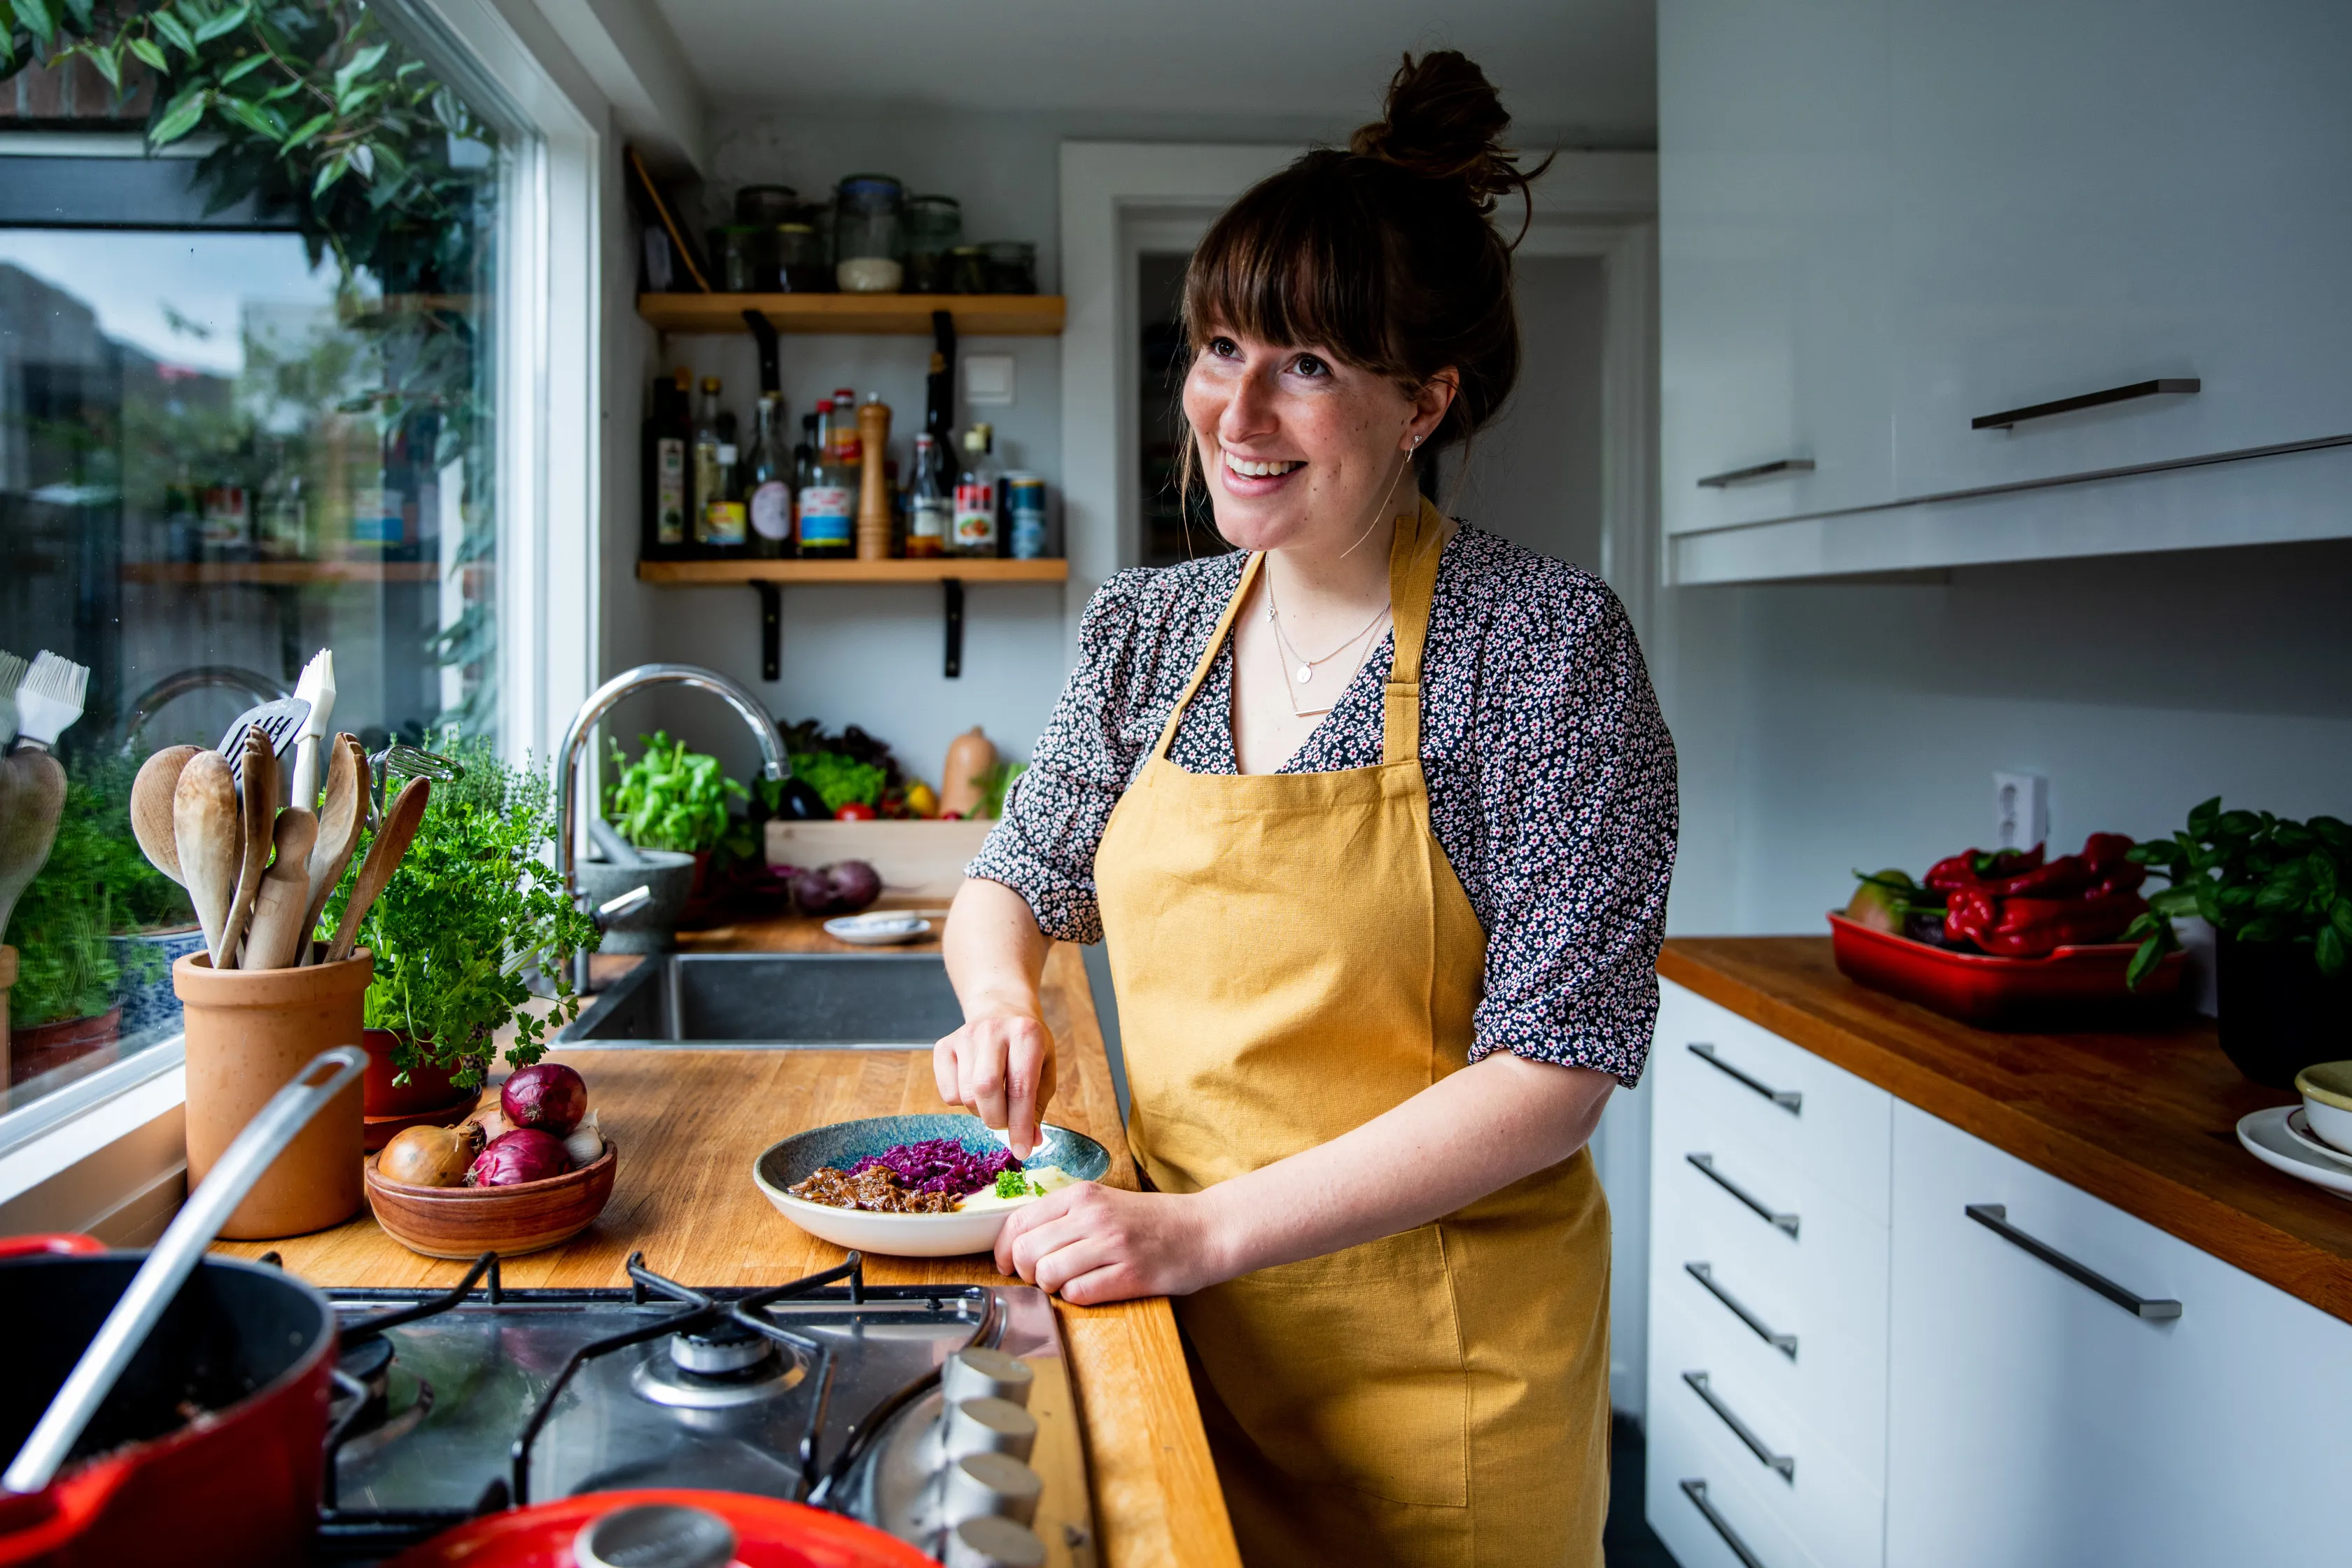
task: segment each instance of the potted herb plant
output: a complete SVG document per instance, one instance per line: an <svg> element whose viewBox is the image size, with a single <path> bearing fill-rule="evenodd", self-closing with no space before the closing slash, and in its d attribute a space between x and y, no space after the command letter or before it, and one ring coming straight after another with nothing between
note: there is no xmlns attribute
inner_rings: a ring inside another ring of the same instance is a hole
<svg viewBox="0 0 2352 1568"><path fill-rule="evenodd" d="M465 739L442 749L465 770L459 780L434 784L416 835L394 876L360 925L359 943L373 952L374 972L363 1002L372 1058L367 1115L381 1117L436 1109L416 1100L470 1100L499 1053L499 1032L512 1026L504 1058L517 1068L539 1060L552 1032L577 1016L580 1003L568 979L572 956L595 942L594 922L567 898L548 858L556 827L551 791L543 768L512 768L484 741ZM527 977L532 969L548 977L555 991L552 1008L537 1007ZM351 890L349 878L329 902L321 929L332 930Z"/></svg>
<svg viewBox="0 0 2352 1568"><path fill-rule="evenodd" d="M604 933L602 952L633 953L667 952L675 946L675 932L693 895L704 886L712 853L730 830L730 801L749 796L744 785L726 775L716 757L695 752L661 731L640 738L641 754L632 762L615 742L611 750L615 780L605 787L603 815L619 837L637 851L637 864L614 859L583 861L574 868L583 887L599 903L644 885L652 895L648 904L614 921Z"/></svg>
<svg viewBox="0 0 2352 1568"><path fill-rule="evenodd" d="M2325 815L2299 823L2266 812L2224 811L2218 796L2191 810L2184 831L2135 847L2129 858L2170 879L2171 885L2149 895L2149 909L2125 935L2141 942L2129 973L2135 985L2164 953L2179 946L2171 921L2194 913L2215 930L2220 1045L2250 1079L2287 1089L2304 1067L2352 1055L2352 826Z"/></svg>

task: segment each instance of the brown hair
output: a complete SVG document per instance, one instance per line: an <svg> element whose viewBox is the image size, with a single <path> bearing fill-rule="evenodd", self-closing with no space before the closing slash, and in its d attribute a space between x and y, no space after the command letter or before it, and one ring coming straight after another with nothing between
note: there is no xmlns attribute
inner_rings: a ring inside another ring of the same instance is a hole
<svg viewBox="0 0 2352 1568"><path fill-rule="evenodd" d="M1415 59L1408 53L1388 87L1382 120L1358 129L1346 150L1318 148L1246 192L1217 220L1191 258L1182 294L1187 347L1197 353L1219 327L1282 346L1313 345L1415 393L1441 370L1454 370L1460 385L1450 407L1417 458L1465 440L1496 414L1516 382L1520 353L1512 288L1511 249L1491 220L1499 197L1517 192L1531 217L1530 183L1550 162L1526 170L1500 142L1510 118L1480 68L1457 51L1436 51ZM1189 439L1182 454L1183 490L1192 489L1197 448Z"/></svg>

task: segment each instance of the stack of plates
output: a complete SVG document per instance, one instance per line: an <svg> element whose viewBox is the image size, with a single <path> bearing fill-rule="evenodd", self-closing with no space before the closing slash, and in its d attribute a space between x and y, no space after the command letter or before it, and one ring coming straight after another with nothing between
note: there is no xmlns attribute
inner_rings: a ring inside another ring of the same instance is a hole
<svg viewBox="0 0 2352 1568"><path fill-rule="evenodd" d="M2352 1078L2352 1064L2336 1063L2307 1068L2296 1080L2305 1098L2303 1105L2271 1108L2248 1114L2236 1124L2240 1143L2264 1163L2292 1176L2352 1198L2352 1149L2329 1141L2314 1129L2315 1119L2340 1138L2352 1127L2352 1100L2339 1080Z"/></svg>

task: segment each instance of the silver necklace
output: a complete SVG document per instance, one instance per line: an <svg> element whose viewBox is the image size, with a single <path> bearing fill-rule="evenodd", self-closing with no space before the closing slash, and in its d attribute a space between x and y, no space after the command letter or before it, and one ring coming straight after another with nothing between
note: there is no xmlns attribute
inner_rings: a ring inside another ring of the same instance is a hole
<svg viewBox="0 0 2352 1568"><path fill-rule="evenodd" d="M1328 662L1355 646L1391 614L1391 606L1384 605L1364 626L1325 656L1310 659L1299 652L1283 630L1269 574L1266 582L1269 620L1280 648L1296 661L1295 680L1303 686L1312 681L1317 667Z"/></svg>

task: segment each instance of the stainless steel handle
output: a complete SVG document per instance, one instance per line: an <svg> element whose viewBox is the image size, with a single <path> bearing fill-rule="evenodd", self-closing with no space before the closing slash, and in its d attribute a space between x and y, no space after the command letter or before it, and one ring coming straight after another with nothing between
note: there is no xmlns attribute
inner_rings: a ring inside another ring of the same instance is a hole
<svg viewBox="0 0 2352 1568"><path fill-rule="evenodd" d="M1691 1053L1740 1084L1794 1115L1801 1114L1802 1095L1801 1091L1775 1089L1721 1059L1717 1053L1717 1048L1711 1042L1692 1042L1686 1047Z"/></svg>
<svg viewBox="0 0 2352 1568"><path fill-rule="evenodd" d="M241 1200L313 1117L366 1070L368 1058L358 1046L341 1046L319 1054L274 1096L230 1143L142 1264L0 1480L11 1493L35 1492L45 1489Z"/></svg>
<svg viewBox="0 0 2352 1568"><path fill-rule="evenodd" d="M1793 1361L1797 1358L1799 1342L1797 1335L1776 1332L1714 1279L1710 1264L1704 1261L1685 1262L1685 1270L1759 1337Z"/></svg>
<svg viewBox="0 0 2352 1568"><path fill-rule="evenodd" d="M1696 482L1701 488L1725 488L1734 484L1810 472L1814 470L1815 463L1810 458L1788 458L1730 470L1700 478Z"/></svg>
<svg viewBox="0 0 2352 1568"><path fill-rule="evenodd" d="M1709 1375L1706 1371L1686 1371L1682 1375L1683 1380L1733 1432L1761 1463L1779 1473L1787 1483L1792 1485L1796 1462L1794 1457L1774 1453L1711 1389Z"/></svg>
<svg viewBox="0 0 2352 1568"><path fill-rule="evenodd" d="M1971 430L2007 429L2026 421L2160 395L2194 395L2201 390L2200 378L2163 378L2150 380L1975 417L1971 421Z"/></svg>
<svg viewBox="0 0 2352 1568"><path fill-rule="evenodd" d="M2008 1223L2005 1205L1974 1204L1965 1205L1966 1215L2015 1246L2142 1320L2171 1321L2182 1316L2182 1304L2177 1300L2143 1298Z"/></svg>
<svg viewBox="0 0 2352 1568"><path fill-rule="evenodd" d="M1682 1479L1677 1485L1742 1564L1742 1568L1766 1568L1761 1562L1708 1500L1706 1480L1697 1478Z"/></svg>
<svg viewBox="0 0 2352 1568"><path fill-rule="evenodd" d="M1776 1211L1716 1169L1713 1155L1708 1152L1690 1152L1685 1156L1688 1163L1753 1212L1792 1237L1797 1237L1800 1230L1800 1215Z"/></svg>

